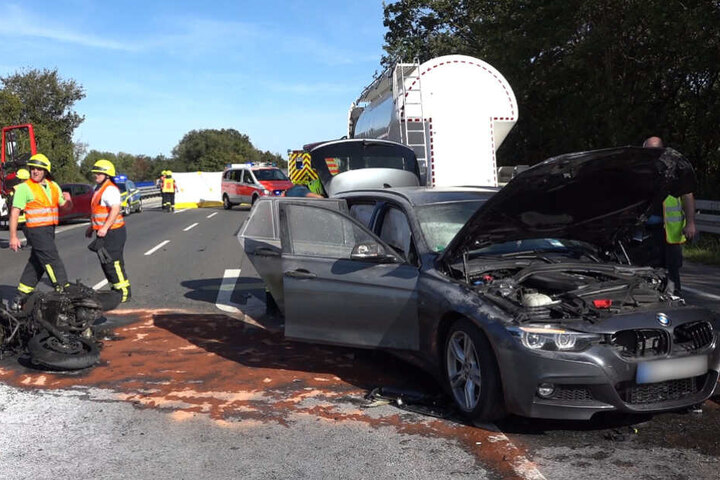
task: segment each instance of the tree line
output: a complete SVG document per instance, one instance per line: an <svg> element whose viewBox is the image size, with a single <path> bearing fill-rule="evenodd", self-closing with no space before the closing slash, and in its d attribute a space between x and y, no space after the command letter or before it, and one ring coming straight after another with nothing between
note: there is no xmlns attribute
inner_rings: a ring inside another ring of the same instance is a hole
<svg viewBox="0 0 720 480"><path fill-rule="evenodd" d="M696 168L699 184L698 197L720 199L720 53L720 0L548 0L540 2L534 0L400 0L384 6L385 38L383 64L388 67L396 61L418 58L421 62L445 54L464 54L480 58L497 68L507 79L515 91L519 109L519 120L497 153L502 165L532 164L558 154L624 145L641 145L646 137L656 135L688 157Z"/></svg>
<svg viewBox="0 0 720 480"><path fill-rule="evenodd" d="M154 157L120 152L116 153L92 149L88 151L87 144L73 142L73 133L85 118L74 110L75 103L85 97L85 91L79 83L71 79L63 79L56 69L29 69L0 78L0 126L6 126L29 123L33 125L38 151L44 154L51 160L54 178L61 183L91 181L91 167L100 157L114 162L117 171L136 181L154 180L164 169L175 172L192 171L220 171L229 163L262 162L274 163L281 167L287 168L287 162L278 154L258 149L253 146L248 136L233 129L216 129L194 130L187 133L173 149L171 157L160 155Z"/></svg>

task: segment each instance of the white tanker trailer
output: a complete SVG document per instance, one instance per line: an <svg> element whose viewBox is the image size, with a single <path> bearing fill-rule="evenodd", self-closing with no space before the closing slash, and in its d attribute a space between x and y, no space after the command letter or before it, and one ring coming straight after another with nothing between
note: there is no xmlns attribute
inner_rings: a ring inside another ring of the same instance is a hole
<svg viewBox="0 0 720 480"><path fill-rule="evenodd" d="M386 139L406 144L416 152L423 182L429 186L498 185L498 178L495 153L517 120L518 110L514 92L506 80L494 67L479 59L462 55L451 55L434 58L424 63L398 63L373 81L350 107L348 137Z"/></svg>

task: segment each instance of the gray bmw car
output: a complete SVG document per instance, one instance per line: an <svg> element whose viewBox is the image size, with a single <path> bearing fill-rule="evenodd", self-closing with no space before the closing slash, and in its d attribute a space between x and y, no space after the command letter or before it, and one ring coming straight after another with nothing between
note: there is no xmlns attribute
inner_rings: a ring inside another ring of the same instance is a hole
<svg viewBox="0 0 720 480"><path fill-rule="evenodd" d="M402 187L339 191L330 199L270 198L258 201L237 236L285 317L285 336L296 340L388 350L414 360L439 379L461 412L471 419L493 420L509 413L530 417L584 420L601 411L658 412L688 407L710 398L717 384L720 359L717 316L704 309L690 306L673 294L664 270L633 265L633 252L644 249L636 234L653 201L660 201L683 181L686 160L661 150L628 147L557 156L521 173L502 189Z"/></svg>

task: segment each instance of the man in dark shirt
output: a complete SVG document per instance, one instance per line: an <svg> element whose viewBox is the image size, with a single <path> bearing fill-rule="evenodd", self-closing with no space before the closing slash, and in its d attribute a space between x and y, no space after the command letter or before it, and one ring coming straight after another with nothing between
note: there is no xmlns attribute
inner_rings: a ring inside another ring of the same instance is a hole
<svg viewBox="0 0 720 480"><path fill-rule="evenodd" d="M668 278L673 284L673 290L676 295L681 293L681 285L679 271L682 266L682 244L696 235L695 216L695 203L693 191L696 189L694 171L689 174L683 175L679 183L662 202L657 202L653 205L646 225L656 247L658 254L651 266L662 267L668 269ZM658 137L649 137L642 145L646 148L664 148L662 140ZM665 154L682 156L677 151L667 148ZM679 225L679 221L683 223L681 232Z"/></svg>

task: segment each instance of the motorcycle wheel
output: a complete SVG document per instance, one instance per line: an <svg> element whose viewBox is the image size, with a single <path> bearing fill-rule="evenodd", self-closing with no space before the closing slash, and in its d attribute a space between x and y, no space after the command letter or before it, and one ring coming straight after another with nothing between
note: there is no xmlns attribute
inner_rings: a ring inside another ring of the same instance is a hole
<svg viewBox="0 0 720 480"><path fill-rule="evenodd" d="M87 368L97 363L100 357L98 346L94 342L78 337L70 337L64 341L61 341L47 332L42 332L30 338L28 345L31 361L35 364L54 369L65 370L75 370Z"/></svg>

